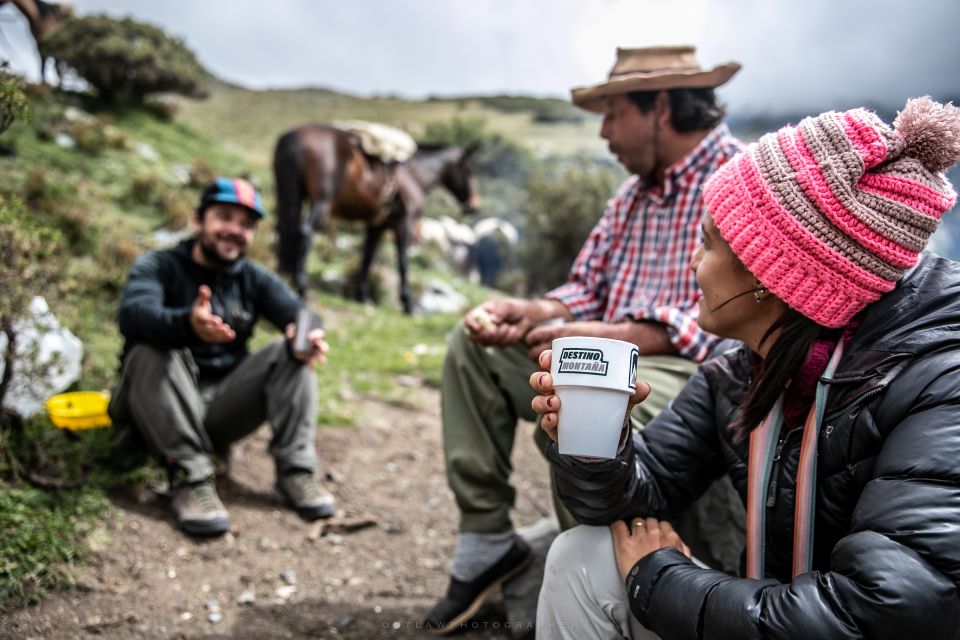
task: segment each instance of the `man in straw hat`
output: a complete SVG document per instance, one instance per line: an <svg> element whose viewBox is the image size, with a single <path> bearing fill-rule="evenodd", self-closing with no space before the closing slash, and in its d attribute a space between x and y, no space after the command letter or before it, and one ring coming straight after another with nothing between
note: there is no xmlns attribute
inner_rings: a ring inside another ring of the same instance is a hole
<svg viewBox="0 0 960 640"><path fill-rule="evenodd" d="M534 395L527 382L539 355L555 338L572 335L614 338L634 342L639 348L638 376L653 387L649 399L636 407L631 418L638 428L659 413L716 345L717 339L699 329L696 315L697 285L687 265L698 244L702 213L700 187L708 176L741 148L722 121L724 112L713 91L737 73L741 65L731 62L705 71L696 63L693 46L617 49L617 61L605 83L573 90L572 101L583 109L603 114L600 135L631 176L620 188L584 244L565 284L536 300L511 298L490 300L467 314L449 342L442 383L442 418L448 479L460 510L460 534L452 563L449 590L423 621L428 628L445 634L462 628L490 595L531 561L531 549L513 530L509 514L516 493L508 482L517 418L535 419L530 403ZM687 531L685 536L700 558L713 559L720 568L736 569L739 535L713 536L710 546L696 546L697 536ZM563 527L576 523L558 508ZM727 516L726 504L720 505L719 518ZM732 529L723 521L718 529ZM719 551L734 546L725 556Z"/></svg>

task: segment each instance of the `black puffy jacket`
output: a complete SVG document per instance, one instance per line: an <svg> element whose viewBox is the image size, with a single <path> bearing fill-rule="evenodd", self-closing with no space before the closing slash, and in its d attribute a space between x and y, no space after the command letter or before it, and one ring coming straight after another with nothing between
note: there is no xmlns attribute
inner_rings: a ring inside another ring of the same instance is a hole
<svg viewBox="0 0 960 640"><path fill-rule="evenodd" d="M831 381L819 444L813 571L790 580L795 488L801 429L785 438L780 461L771 484L773 505L767 515L766 580L748 580L697 567L676 550L662 549L639 560L626 581L633 615L665 639L795 638L800 639L876 638L937 640L954 638L960 627L960 286L960 265L926 253L893 291L868 308ZM600 525L640 515L672 519L725 472L746 502L748 443L733 444L728 428L749 381L748 354L743 347L704 363L676 399L612 461L588 463L560 455L552 442L547 450L560 496L579 522Z"/></svg>
<svg viewBox="0 0 960 640"><path fill-rule="evenodd" d="M170 249L149 252L138 258L131 269L122 294L118 312L119 328L125 339L124 356L136 343L145 343L161 349L189 348L203 376L218 377L230 372L248 353L247 345L257 319L263 316L281 330L294 319L302 303L280 278L263 267L243 257L225 270L212 270L198 264L190 257L194 239L184 241ZM213 312L233 328L237 335L233 341L223 344L204 343L195 335L190 323L190 312L200 285L208 285L212 292L211 304Z"/></svg>

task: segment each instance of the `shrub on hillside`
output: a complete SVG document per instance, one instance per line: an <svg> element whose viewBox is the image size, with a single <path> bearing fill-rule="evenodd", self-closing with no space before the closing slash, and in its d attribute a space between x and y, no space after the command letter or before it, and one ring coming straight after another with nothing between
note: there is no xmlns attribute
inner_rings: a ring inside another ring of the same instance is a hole
<svg viewBox="0 0 960 640"><path fill-rule="evenodd" d="M541 293L563 283L575 258L591 230L602 214L616 186L617 174L608 168L582 160L563 166L555 175L537 171L528 183L528 194L523 209L525 220L525 231L520 250L520 261L528 275L528 292Z"/></svg>
<svg viewBox="0 0 960 640"><path fill-rule="evenodd" d="M195 158L189 168L189 175L188 186L198 189L203 189L216 179L218 173L205 158Z"/></svg>
<svg viewBox="0 0 960 640"><path fill-rule="evenodd" d="M77 149L90 154L97 154L103 151L112 149L117 150L123 150L127 148L127 138L125 132L108 122L109 119L102 116L98 116L89 120L79 120L72 123L68 130L69 134L74 141Z"/></svg>
<svg viewBox="0 0 960 640"><path fill-rule="evenodd" d="M207 77L207 73L190 50L179 40L167 35L157 27L128 18L114 19L102 14L69 19L45 44L45 52L73 70L96 89L101 99L109 103L143 103L147 95L162 93L176 93L191 97L204 97L203 84Z"/></svg>
<svg viewBox="0 0 960 640"><path fill-rule="evenodd" d="M162 179L156 173L144 173L142 174L134 175L131 179L125 201L134 205L149 205L155 202L164 187Z"/></svg>
<svg viewBox="0 0 960 640"><path fill-rule="evenodd" d="M165 227L173 229L181 229L188 226L195 217L195 197L192 193L170 189L166 189L159 194L158 205L162 214Z"/></svg>
<svg viewBox="0 0 960 640"><path fill-rule="evenodd" d="M18 118L22 117L27 112L27 99L24 94L21 80L17 76L7 73L5 62L0 67L0 134L4 131Z"/></svg>
<svg viewBox="0 0 960 640"><path fill-rule="evenodd" d="M32 298L43 292L56 276L55 263L51 258L57 253L59 240L57 232L33 222L19 201L0 198L0 331L6 335L8 347L4 356L4 373L0 378L0 406L6 392L13 370L15 350L8 346L16 344L17 334L15 322L25 314Z"/></svg>
<svg viewBox="0 0 960 640"><path fill-rule="evenodd" d="M31 218L56 230L64 244L75 252L88 253L94 249L98 232L97 228L92 222L92 217L86 205L79 199L76 188L73 183L59 178L42 166L35 166L28 170L21 192L27 209Z"/></svg>
<svg viewBox="0 0 960 640"><path fill-rule="evenodd" d="M542 124L550 124L567 123L578 124L584 120L584 114L578 109L570 103L562 101L549 101L545 100L537 103L533 109L533 121Z"/></svg>

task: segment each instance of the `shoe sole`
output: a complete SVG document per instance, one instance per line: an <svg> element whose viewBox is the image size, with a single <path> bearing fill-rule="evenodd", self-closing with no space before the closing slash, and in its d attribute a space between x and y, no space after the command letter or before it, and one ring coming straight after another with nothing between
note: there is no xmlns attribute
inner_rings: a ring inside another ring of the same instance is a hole
<svg viewBox="0 0 960 640"><path fill-rule="evenodd" d="M186 533L195 536L215 536L224 534L230 529L230 521L228 518L205 521L186 521L179 523L180 528Z"/></svg>
<svg viewBox="0 0 960 640"><path fill-rule="evenodd" d="M273 491L274 498L285 505L291 508L305 521L312 522L321 519L328 519L335 516L336 504L325 504L318 507L309 507L297 508L294 504L283 492L275 488Z"/></svg>
<svg viewBox="0 0 960 640"><path fill-rule="evenodd" d="M303 520L310 521L314 521L322 519L330 519L335 513L335 505L324 505L320 507L294 508L294 509Z"/></svg>
<svg viewBox="0 0 960 640"><path fill-rule="evenodd" d="M492 596L501 589L502 585L527 568L533 559L533 553L529 553L524 561L496 580L490 583L471 603L464 612L454 618L448 623L442 627L428 629L428 634L439 636L449 635L461 630L461 625L473 618L485 602Z"/></svg>

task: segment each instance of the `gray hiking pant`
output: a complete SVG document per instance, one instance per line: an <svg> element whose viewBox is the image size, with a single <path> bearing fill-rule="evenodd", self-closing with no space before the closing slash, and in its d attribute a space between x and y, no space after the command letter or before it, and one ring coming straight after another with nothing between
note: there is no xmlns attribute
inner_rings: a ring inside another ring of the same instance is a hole
<svg viewBox="0 0 960 640"><path fill-rule="evenodd" d="M543 640L579 640L585 638L601 640L626 638L630 640L655 640L659 637L641 625L631 613L625 583L619 573L614 555L612 536L608 527L578 526L561 534L554 540L547 557L544 578L537 607L536 638Z"/></svg>
<svg viewBox="0 0 960 640"><path fill-rule="evenodd" d="M185 469L188 483L202 480L215 473L210 454L228 451L230 444L253 432L265 421L269 421L274 431L269 450L275 460L278 476L296 468L313 471L317 465L315 446L317 387L313 370L288 355L285 340L273 342L245 359L225 377L211 381L199 380L199 371L188 349L162 350L143 344L135 345L127 356L110 402L109 414L116 425L130 424L140 432L153 452L161 456L164 462Z"/></svg>

